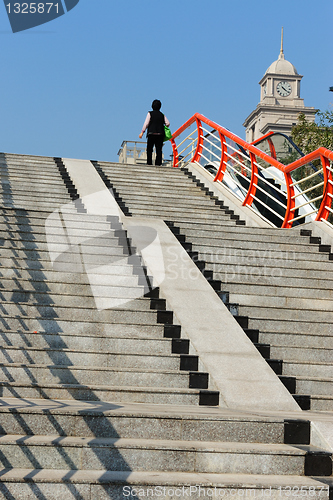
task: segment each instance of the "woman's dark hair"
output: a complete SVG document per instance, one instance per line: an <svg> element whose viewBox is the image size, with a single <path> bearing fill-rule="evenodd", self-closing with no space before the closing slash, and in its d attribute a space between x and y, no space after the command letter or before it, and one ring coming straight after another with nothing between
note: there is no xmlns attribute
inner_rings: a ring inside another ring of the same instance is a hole
<svg viewBox="0 0 333 500"><path fill-rule="evenodd" d="M161 106L161 101L159 100L154 100L152 103L152 109L155 110L160 110Z"/></svg>

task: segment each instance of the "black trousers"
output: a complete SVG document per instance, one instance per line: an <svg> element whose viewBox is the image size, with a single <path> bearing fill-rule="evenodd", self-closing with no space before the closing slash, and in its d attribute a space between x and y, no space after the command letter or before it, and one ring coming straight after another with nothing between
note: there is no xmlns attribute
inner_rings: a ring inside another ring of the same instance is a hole
<svg viewBox="0 0 333 500"><path fill-rule="evenodd" d="M155 165L161 165L162 163L162 150L164 139L164 135L160 134L149 134L147 140L147 163L148 165L152 165L152 156L154 145L156 149L156 156Z"/></svg>

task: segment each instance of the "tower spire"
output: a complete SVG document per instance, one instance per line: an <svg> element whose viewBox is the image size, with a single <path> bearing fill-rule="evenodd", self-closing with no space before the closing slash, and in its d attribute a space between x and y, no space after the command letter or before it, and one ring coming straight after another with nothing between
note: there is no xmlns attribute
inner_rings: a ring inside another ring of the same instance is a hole
<svg viewBox="0 0 333 500"><path fill-rule="evenodd" d="M281 45L279 59L284 59L283 44L283 40L284 30L282 26L281 31Z"/></svg>

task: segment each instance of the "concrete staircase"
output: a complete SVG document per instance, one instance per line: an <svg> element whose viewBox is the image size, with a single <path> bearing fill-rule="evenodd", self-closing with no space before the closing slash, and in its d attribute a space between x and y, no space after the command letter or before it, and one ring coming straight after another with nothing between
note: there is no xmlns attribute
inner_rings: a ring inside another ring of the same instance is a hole
<svg viewBox="0 0 333 500"><path fill-rule="evenodd" d="M218 403L218 394L208 390L208 374L197 372L198 359L188 354L189 343L180 339L180 327L173 324L173 311L166 311L166 301L158 298L158 290L151 292L138 256L137 267L127 262L130 256L125 233L118 221L88 215L77 210L74 204L68 204L68 196L60 199L66 203L61 215L69 235L68 249L56 219L48 217L59 205L59 200L50 198L48 213L44 201L43 211L24 210L24 218L21 210L6 209L2 229L4 243L2 251L2 319L4 342L0 360L4 376L1 384L3 396L66 398L93 400L132 401L153 403L196 404ZM63 251L52 266L49 260L50 243L60 246ZM77 245L72 242L77 237Z"/></svg>
<svg viewBox="0 0 333 500"><path fill-rule="evenodd" d="M205 275L265 357L304 409L333 411L333 380L332 361L333 357L332 314L331 310L333 263L330 259L330 249L306 230L285 230L243 226L244 222L218 199L187 170L128 167L124 178L122 168L114 164L99 163L95 164L100 174L116 192L119 200L133 216L160 217L170 222L170 226L184 246L204 270Z"/></svg>
<svg viewBox="0 0 333 500"><path fill-rule="evenodd" d="M87 214L60 159L1 155L3 191L0 208L1 260L1 340L0 459L3 467L0 476L0 499L68 499L145 498L151 489L159 496L167 497L191 494L194 499L213 494L229 498L249 494L261 497L267 489L273 499L304 491L316 498L328 499L332 469L331 454L310 444L310 422L306 415L270 415L241 412L219 406L219 395L206 372L199 371L199 357L192 352L189 341L181 336L181 325L174 324L173 313L152 285L151 279L117 218ZM128 208L123 211L152 217L162 217L186 229L203 229L210 223L232 230L242 221L222 210L179 171L169 169L125 167L118 165L101 164L104 174L111 177ZM147 188L148 172L151 177Z"/></svg>

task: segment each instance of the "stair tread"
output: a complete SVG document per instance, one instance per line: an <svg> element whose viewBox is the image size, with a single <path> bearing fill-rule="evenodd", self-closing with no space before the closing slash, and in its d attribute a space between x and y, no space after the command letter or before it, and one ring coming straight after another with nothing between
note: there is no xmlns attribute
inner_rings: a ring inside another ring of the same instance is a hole
<svg viewBox="0 0 333 500"><path fill-rule="evenodd" d="M0 482L22 481L23 482L39 482L92 483L103 484L111 482L146 485L171 485L176 484L182 486L190 485L215 486L234 486L238 485L243 488L247 486L255 487L266 486L268 487L274 485L283 487L289 485L294 486L322 486L322 480L325 484L331 480L325 477L321 478L314 478L303 476L290 476L247 474L232 474L180 472L139 471L135 472L131 471L114 471L88 470L80 471L76 470L46 469L8 469L4 468L1 472Z"/></svg>
<svg viewBox="0 0 333 500"><path fill-rule="evenodd" d="M302 381L311 380L320 382L327 382L332 384L333 382L333 376L332 378L328 377L318 377L310 375L309 376L305 376L299 375L301 376L297 376L297 380ZM308 364L310 364L309 362Z"/></svg>
<svg viewBox="0 0 333 500"><path fill-rule="evenodd" d="M158 416L170 418L183 418L217 420L256 421L268 423L273 422L284 422L284 415L274 415L258 414L241 410L226 408L221 406L208 408L203 406L165 404L117 402L116 403L101 401L90 401L59 399L55 400L30 398L20 399L9 397L7 398L0 398L0 412L6 412L19 411L32 413L49 411L62 412L66 413L70 411L82 414L89 413L96 413L112 415L135 415ZM297 414L293 413L293 417L297 419L308 419L308 415L298 411Z"/></svg>
<svg viewBox="0 0 333 500"><path fill-rule="evenodd" d="M12 368L22 367L52 369L60 369L72 371L73 370L101 371L127 373L146 373L169 374L176 374L180 376L188 377L189 371L185 370L176 370L159 368L159 369L140 368L104 366L78 365L45 364L41 363L32 364L20 363L0 363L0 367L14 367ZM0 384L9 382L0 379ZM173 357L177 357L179 355L170 355ZM203 373L201 372L194 372L197 373ZM151 356L148 353L147 356Z"/></svg>
<svg viewBox="0 0 333 500"><path fill-rule="evenodd" d="M284 359L283 363L290 364L309 365L329 366L333 366L331 362L318 361L308 360L288 359ZM271 348L273 347L275 347L270 344ZM323 350L326 352L326 351L324 348Z"/></svg>
<svg viewBox="0 0 333 500"><path fill-rule="evenodd" d="M61 383L53 384L41 382L23 382L17 381L13 382L7 381L0 381L0 386L20 387L43 388L53 388L57 389L62 388L68 389L69 388L73 388L93 390L100 390L114 392L134 392L173 394L198 394L206 389L179 388L177 387L163 387L141 386L111 385L77 384Z"/></svg>
<svg viewBox="0 0 333 500"><path fill-rule="evenodd" d="M309 451L318 452L323 450L311 445L300 445L294 446L286 444L277 443L251 443L229 442L201 441L186 441L180 440L127 438L85 437L50 435L12 435L6 434L0 436L0 446L11 444L15 442L24 446L30 445L39 446L57 446L100 447L131 448L186 450L189 452L198 450L210 452L241 453L254 453L294 455L304 456Z"/></svg>

